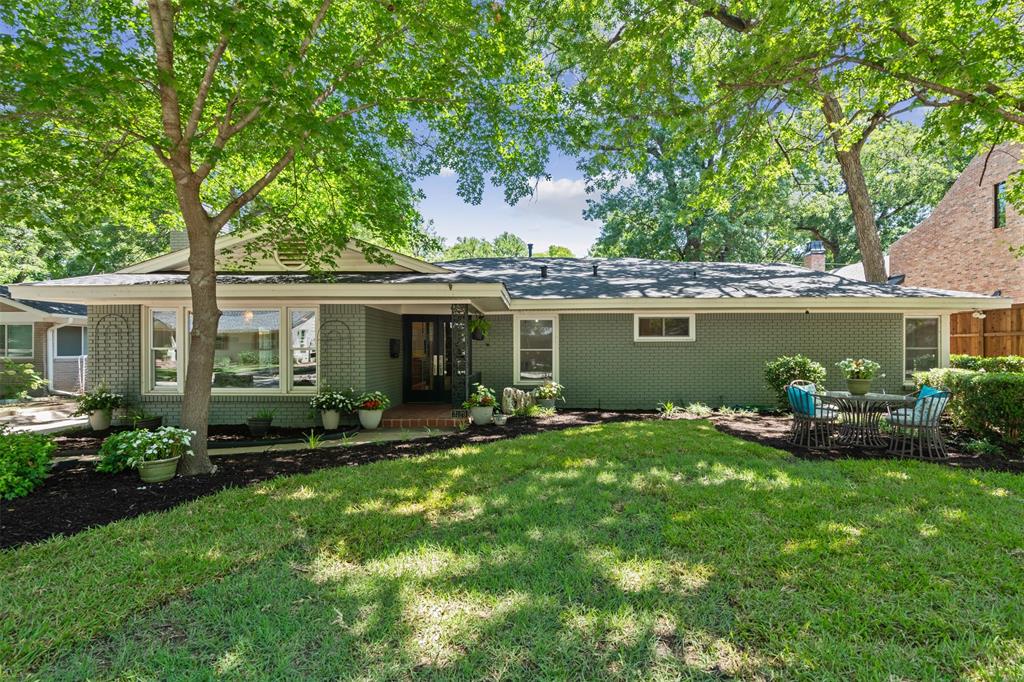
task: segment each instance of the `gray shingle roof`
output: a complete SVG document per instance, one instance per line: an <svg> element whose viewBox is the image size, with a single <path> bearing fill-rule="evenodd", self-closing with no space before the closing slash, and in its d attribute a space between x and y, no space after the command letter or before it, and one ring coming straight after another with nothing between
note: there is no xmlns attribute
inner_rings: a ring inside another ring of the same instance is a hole
<svg viewBox="0 0 1024 682"><path fill-rule="evenodd" d="M218 284L301 284L329 282L370 284L460 283L502 283L513 299L759 298L838 297L869 298L928 298L977 297L983 294L866 283L826 272L818 272L787 264L673 262L630 258L615 259L525 258L481 258L438 263L453 272L434 274L384 272L334 273L316 276L302 273L218 274ZM115 273L54 280L36 285L42 289L53 286L165 285L187 283L187 275L180 273L127 274ZM547 266L547 277L541 277L541 266ZM597 276L592 275L595 263L599 267Z"/></svg>
<svg viewBox="0 0 1024 682"><path fill-rule="evenodd" d="M0 286L0 299L14 300L19 303L26 306L47 314L55 315L86 316L87 312L86 306L76 304L47 302L12 298L6 286Z"/></svg>

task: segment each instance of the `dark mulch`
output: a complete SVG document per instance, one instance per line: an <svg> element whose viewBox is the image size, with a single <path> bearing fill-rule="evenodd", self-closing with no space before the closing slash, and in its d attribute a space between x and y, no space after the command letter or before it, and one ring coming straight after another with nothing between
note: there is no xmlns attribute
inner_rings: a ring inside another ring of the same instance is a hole
<svg viewBox="0 0 1024 682"><path fill-rule="evenodd" d="M166 510L179 504L229 488L250 485L282 475L306 473L330 467L359 465L381 460L407 458L467 444L478 444L530 434L587 425L649 418L650 414L591 411L563 411L553 416L536 419L510 419L506 426L474 427L459 433L418 439L274 453L249 453L214 457L217 472L209 475L176 478L163 484L143 484L134 470L113 475L94 472L95 461L73 458L57 462L43 485L28 496L0 503L0 548L43 540L57 534L73 534L89 528L155 511Z"/></svg>
<svg viewBox="0 0 1024 682"><path fill-rule="evenodd" d="M208 432L208 442L212 447L233 445L254 442L258 443L288 440L303 440L311 430L319 434L323 434L323 428L271 427L265 435L255 439L250 433L245 423L236 425L210 425ZM130 428L122 425L102 431L95 431L86 428L63 432L53 437L57 447L54 457L60 457L93 454L97 453L104 439L112 434Z"/></svg>
<svg viewBox="0 0 1024 682"><path fill-rule="evenodd" d="M846 447L834 447L830 449L809 449L793 445L788 442L791 419L787 416L775 415L744 416L716 414L710 418L718 430L737 437L786 451L805 459L841 459L845 458L868 459L895 459L883 449L858 449ZM1014 472L1024 471L1024 459L1018 449L1007 449L1004 457L971 454L962 450L963 434L947 433L948 458L934 463L951 467L983 469Z"/></svg>

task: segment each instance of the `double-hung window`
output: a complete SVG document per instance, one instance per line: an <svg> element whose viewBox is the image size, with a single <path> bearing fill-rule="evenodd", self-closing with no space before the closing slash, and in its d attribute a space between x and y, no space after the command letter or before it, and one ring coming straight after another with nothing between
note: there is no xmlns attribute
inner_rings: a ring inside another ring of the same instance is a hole
<svg viewBox="0 0 1024 682"><path fill-rule="evenodd" d="M33 324L6 324L0 326L0 357L15 359L31 360L34 352L33 341Z"/></svg>
<svg viewBox="0 0 1024 682"><path fill-rule="evenodd" d="M634 319L634 340L651 342L693 341L695 337L694 318L692 314L657 315L635 314Z"/></svg>
<svg viewBox="0 0 1024 682"><path fill-rule="evenodd" d="M515 374L517 383L536 384L557 380L558 346L558 331L557 316L530 316L516 319L515 350Z"/></svg>
<svg viewBox="0 0 1024 682"><path fill-rule="evenodd" d="M906 378L910 379L915 372L926 371L939 366L940 346L940 326L938 317L905 317L905 361L904 366Z"/></svg>
<svg viewBox="0 0 1024 682"><path fill-rule="evenodd" d="M243 393L278 393L316 389L317 381L317 316L315 308L263 307L222 309L214 342L214 365L210 383L214 392ZM193 325L192 312L185 309L150 309L149 314L149 390L177 390L184 384L186 355L184 348Z"/></svg>

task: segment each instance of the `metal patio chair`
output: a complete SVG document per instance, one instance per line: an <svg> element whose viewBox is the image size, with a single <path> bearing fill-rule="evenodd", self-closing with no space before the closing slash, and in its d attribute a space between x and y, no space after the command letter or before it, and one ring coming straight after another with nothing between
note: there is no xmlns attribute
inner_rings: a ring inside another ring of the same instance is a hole
<svg viewBox="0 0 1024 682"><path fill-rule="evenodd" d="M814 383L797 379L786 386L786 394L793 416L790 438L790 443L807 448L824 448L830 446L839 412L825 403L821 395L817 394L817 389Z"/></svg>
<svg viewBox="0 0 1024 682"><path fill-rule="evenodd" d="M887 420L891 427L891 432L888 453L900 456L927 459L942 459L947 457L947 453L941 432L941 417L949 401L950 395L947 391L939 391L926 386L919 393L906 396L910 398L916 398L910 407L888 410Z"/></svg>

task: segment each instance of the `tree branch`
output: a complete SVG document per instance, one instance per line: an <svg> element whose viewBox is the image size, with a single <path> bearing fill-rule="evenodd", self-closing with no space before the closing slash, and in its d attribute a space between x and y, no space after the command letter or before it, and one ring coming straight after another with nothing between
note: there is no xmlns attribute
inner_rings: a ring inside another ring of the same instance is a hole
<svg viewBox="0 0 1024 682"><path fill-rule="evenodd" d="M225 32L210 57L196 96L186 128L184 135L185 143L191 141L199 125L205 105L206 99L221 59L228 45L229 33Z"/></svg>
<svg viewBox="0 0 1024 682"><path fill-rule="evenodd" d="M153 31L163 128L165 133L172 142L172 157L177 157L181 167L182 153L187 157L187 150L182 147L182 137L179 99L175 80L173 42L173 10L167 0L147 0ZM179 167L178 172L186 172L192 169Z"/></svg>
<svg viewBox="0 0 1024 682"><path fill-rule="evenodd" d="M757 26L759 22L755 19L746 19L730 12L725 4L718 4L717 6L709 8L699 0L686 0L687 3L701 11L703 17L713 19L731 30L742 33L748 32Z"/></svg>

